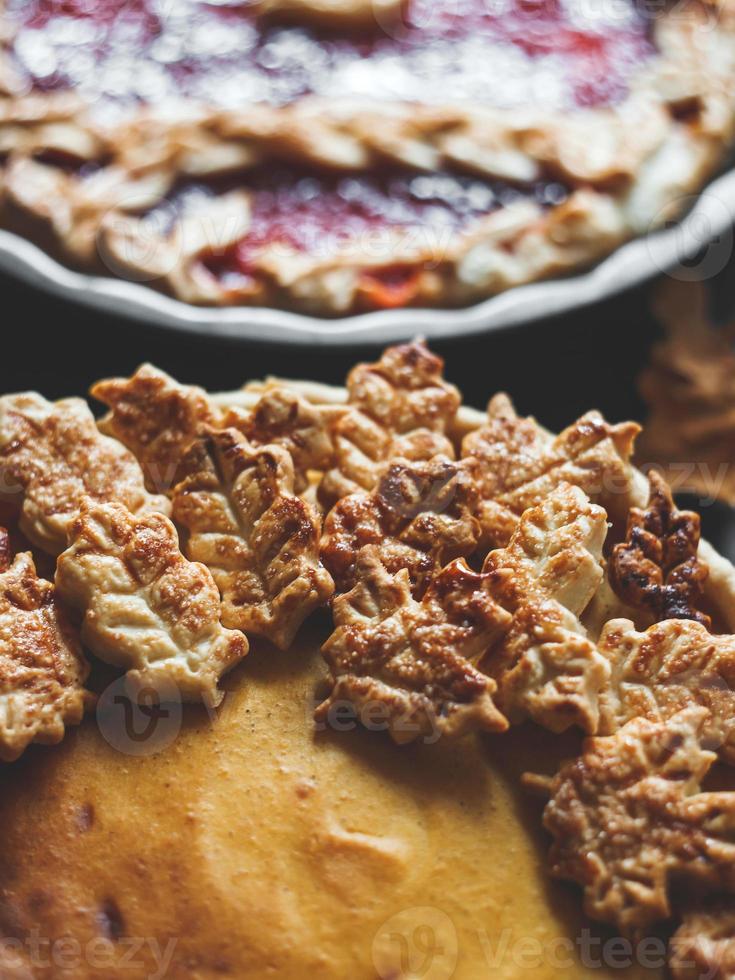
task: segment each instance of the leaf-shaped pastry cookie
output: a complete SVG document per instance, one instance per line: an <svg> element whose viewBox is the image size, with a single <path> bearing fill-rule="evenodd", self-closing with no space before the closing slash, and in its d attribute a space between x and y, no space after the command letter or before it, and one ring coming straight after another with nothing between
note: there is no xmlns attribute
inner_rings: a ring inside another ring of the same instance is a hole
<svg viewBox="0 0 735 980"><path fill-rule="evenodd" d="M203 564L189 562L180 552L176 531L170 520L161 514L134 516L123 505L86 503L71 528L69 548L57 559L56 586L63 599L83 613L82 639L92 652L105 661L124 667L133 686L139 688L165 681L176 685L183 700L201 699L215 706L223 696L216 686L221 675L247 654L247 641L242 633L224 628L220 622L220 597L210 572Z"/></svg>
<svg viewBox="0 0 735 980"><path fill-rule="evenodd" d="M110 410L100 423L100 428L120 441L132 451L142 466L147 486L153 491L168 492L175 479L177 467L182 454L207 425L217 424L220 415L202 388L180 384L164 372L149 364L144 364L129 378L115 378L98 381L91 389L92 396L107 405Z"/></svg>
<svg viewBox="0 0 735 980"><path fill-rule="evenodd" d="M322 650L331 672L332 694L317 708L316 719L328 723L332 711L350 704L367 727L387 729L395 741L402 744L420 737L458 736L470 730L504 731L508 724L492 702L496 684L475 666L497 634L507 627L510 616L494 603L487 588L487 577L471 571L461 559L452 562L435 577L420 602L413 598L406 569L393 575L385 569L376 546L365 546L359 554L355 588L333 600L336 629Z"/></svg>
<svg viewBox="0 0 735 980"><path fill-rule="evenodd" d="M147 493L139 465L131 453L117 441L99 433L89 406L81 399L71 398L52 403L35 392L0 397L0 472L3 482L3 495L10 498L15 495L21 508L20 527L32 542L52 554L57 554L66 547L68 530L85 496L98 501L119 500L133 513L168 512L170 507L165 498Z"/></svg>
<svg viewBox="0 0 735 980"><path fill-rule="evenodd" d="M481 500L478 515L482 529L482 540L486 548L502 546L508 543L522 513L544 500L547 495L562 483L580 487L593 501L601 503L613 520L624 521L634 497L634 472L629 460L639 427L634 423L608 424L598 412L590 412L555 437L544 432L533 419L518 417L508 397L501 394L494 397L489 404L487 424L463 438L462 456L476 480Z"/></svg>
<svg viewBox="0 0 735 980"><path fill-rule="evenodd" d="M213 430L193 443L181 462L180 481L173 490L174 519L187 530L186 554L208 566L221 592L223 624L266 637L283 649L288 647L304 619L333 594L333 581L319 560L320 519L311 507L294 493L294 472L290 454L278 446L253 447L236 429Z"/></svg>
<svg viewBox="0 0 735 980"><path fill-rule="evenodd" d="M396 461L390 465L373 491L355 493L338 502L325 519L322 541L322 559L336 581L338 591L346 591L355 584L355 568L361 547L372 544L378 547L383 565L394 574L404 567L408 571L413 594L419 598L433 573L454 558L470 556L476 548L479 534L478 522L473 516L477 502L476 486L464 467L447 457L440 455L424 462Z"/></svg>
<svg viewBox="0 0 735 980"><path fill-rule="evenodd" d="M179 462L191 443L211 427L234 427L246 435L250 442L258 445L277 444L290 452L293 458L298 493L307 487L310 470L322 471L330 465L334 456L333 424L343 410L312 405L299 394L279 385L268 387L251 410L235 406L220 409L204 390L195 386L183 385L151 364L144 364L129 378L117 378L99 381L91 388L91 394L109 407L110 411L100 423L100 427L130 448L142 465L148 486L168 493L176 481Z"/></svg>
<svg viewBox="0 0 735 980"><path fill-rule="evenodd" d="M332 469L325 474L319 489L319 498L327 508L341 498L361 489L369 490L374 487L387 462L399 458L411 460L427 460L438 454L453 456L453 448L445 433L455 418L460 401L458 389L442 380L443 361L419 342L387 348L378 363L357 365L347 378L347 409L336 422L334 428L335 459Z"/></svg>
<svg viewBox="0 0 735 980"><path fill-rule="evenodd" d="M555 732L576 724L592 734L597 728L599 711L598 698L610 675L607 662L589 638L579 619L603 578L601 554L607 528L605 510L591 503L579 488L562 484L537 506L525 511L507 547L489 554L482 569L488 578L491 595L501 606L512 613L512 623L481 665L498 681L497 703L513 722L527 716Z"/></svg>
<svg viewBox="0 0 735 980"><path fill-rule="evenodd" d="M640 935L672 915L670 892L674 882L688 890L723 893L735 898L735 792L702 792L701 785L716 756L700 746L700 733L707 709L693 706L664 721L632 720L613 736L587 739L581 757L564 766L551 782L551 797L544 814L544 824L554 838L549 858L553 875L575 881L584 888L586 912L592 917L615 925L625 933Z"/></svg>
<svg viewBox="0 0 735 980"><path fill-rule="evenodd" d="M697 556L700 537L700 516L692 511L679 511L674 504L669 487L659 473L653 471L649 474L650 490L648 505L645 509L631 508L628 519L627 539L613 548L609 563L610 584L619 597L630 606L642 610L652 622L668 619L693 619L709 628L711 618L697 608L701 602L709 569Z"/></svg>
<svg viewBox="0 0 735 980"><path fill-rule="evenodd" d="M56 743L63 738L65 726L79 724L93 696L83 689L89 670L76 634L57 601L53 585L37 576L32 556L28 553L19 553L11 563L6 532L0 528L0 759L11 761L17 758L31 742Z"/></svg>
<svg viewBox="0 0 735 980"><path fill-rule="evenodd" d="M342 408L310 404L303 396L287 387L275 383L268 386L250 412L239 408L228 408L221 423L222 427L234 427L244 434L252 444L261 446L272 445L280 446L289 452L292 458L295 477L295 490L300 493L308 486L310 471L323 472L330 466L334 455L333 426L344 413Z"/></svg>
<svg viewBox="0 0 735 980"><path fill-rule="evenodd" d="M655 720L664 720L687 706L699 704L708 708L710 713L702 727L707 747L719 751L723 759L735 765L735 635L711 635L702 624L688 620L671 619L654 625L643 632L637 632L631 620L619 619L608 622L603 629L598 645L600 652L607 658L611 668L611 677L601 696L600 734L612 733L633 717L645 717Z"/></svg>
<svg viewBox="0 0 735 980"><path fill-rule="evenodd" d="M672 980L727 980L735 976L735 903L724 901L700 905L690 910L684 915L682 924L671 938L669 966Z"/></svg>

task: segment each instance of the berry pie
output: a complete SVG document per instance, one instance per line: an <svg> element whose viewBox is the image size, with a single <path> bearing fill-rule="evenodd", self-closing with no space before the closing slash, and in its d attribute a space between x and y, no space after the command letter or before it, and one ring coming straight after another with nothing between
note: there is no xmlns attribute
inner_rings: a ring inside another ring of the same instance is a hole
<svg viewBox="0 0 735 980"><path fill-rule="evenodd" d="M735 131L735 12L731 0L598 0L218 0L0 0L0 137L2 222L76 266L149 284L191 304L262 304L326 316L413 305L466 305L517 285L587 267L629 238L672 219L722 161Z"/></svg>

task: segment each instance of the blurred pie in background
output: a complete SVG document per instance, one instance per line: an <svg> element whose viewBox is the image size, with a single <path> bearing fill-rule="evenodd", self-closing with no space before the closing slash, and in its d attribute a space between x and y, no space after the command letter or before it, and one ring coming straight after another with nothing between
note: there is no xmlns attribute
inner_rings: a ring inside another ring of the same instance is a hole
<svg viewBox="0 0 735 980"><path fill-rule="evenodd" d="M76 266L146 282L192 304L267 304L326 316L412 305L469 304L516 285L581 269L674 215L722 162L733 137L735 74L735 17L730 0L658 4L616 0L587 4L572 0L259 0L252 3L191 0L30 0L3 0L0 9L0 153L3 159L2 221Z"/></svg>

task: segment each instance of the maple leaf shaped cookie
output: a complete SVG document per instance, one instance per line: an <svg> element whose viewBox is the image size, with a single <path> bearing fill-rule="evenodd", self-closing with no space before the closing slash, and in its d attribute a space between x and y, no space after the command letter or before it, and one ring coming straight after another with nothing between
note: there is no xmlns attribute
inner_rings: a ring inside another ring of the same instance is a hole
<svg viewBox="0 0 735 980"><path fill-rule="evenodd" d="M167 512L171 508L165 498L147 493L139 465L133 455L117 441L99 433L89 406L81 399L71 398L52 403L35 392L0 397L0 471L4 484L4 494L9 497L15 488L20 508L20 526L30 541L54 555L66 548L68 530L85 496L99 501L120 500L134 513Z"/></svg>
<svg viewBox="0 0 735 980"><path fill-rule="evenodd" d="M32 556L21 552L11 563L7 532L0 528L0 759L11 761L17 759L31 742L56 743L63 738L66 726L79 724L93 696L83 689L89 670L77 637L56 598L53 585L37 576Z"/></svg>
<svg viewBox="0 0 735 980"><path fill-rule="evenodd" d="M579 619L603 578L601 554L607 528L605 510L591 503L579 488L562 484L537 506L525 511L507 548L489 553L483 568L493 599L512 614L512 623L481 665L498 681L497 704L513 722L528 716L555 732L576 724L589 733L596 732L599 714L598 698L609 677L609 666L587 634Z"/></svg>
<svg viewBox="0 0 735 980"><path fill-rule="evenodd" d="M454 456L453 446L445 434L455 417L460 403L460 395L456 388L442 379L443 361L419 342L388 348L377 363L356 365L347 378L347 410L340 415L334 425L334 462L319 486L319 499L327 509L338 500L352 493L373 488L388 461L399 458L411 460L427 460L438 454Z"/></svg>
<svg viewBox="0 0 735 980"><path fill-rule="evenodd" d="M157 680L174 683L184 701L201 699L216 706L223 696L216 686L221 675L247 654L247 641L242 633L224 628L220 622L220 597L210 572L203 564L189 562L180 552L176 530L170 520L161 514L135 516L121 505L88 502L82 508L71 529L69 548L57 559L56 588L64 600L83 613L82 640L98 658L126 669L133 688L155 687Z"/></svg>
<svg viewBox="0 0 735 980"><path fill-rule="evenodd" d="M544 500L547 495L562 483L580 487L593 501L603 504L612 519L624 521L634 495L634 472L629 460L639 427L634 423L608 424L598 412L589 412L557 436L546 434L533 419L518 417L508 397L500 393L489 402L487 424L464 437L461 454L477 484L481 501L478 510L484 548L506 546L523 512Z"/></svg>
<svg viewBox="0 0 735 980"><path fill-rule="evenodd" d="M645 717L655 720L664 720L687 706L699 704L708 708L709 712L702 729L707 747L718 750L725 761L735 765L735 635L711 635L702 624L688 620L670 619L654 625L643 632L637 632L631 620L619 619L606 623L598 642L598 648L611 665L611 678L601 696L600 734L611 734L633 717Z"/></svg>
<svg viewBox="0 0 735 980"><path fill-rule="evenodd" d="M613 736L587 739L581 756L563 767L551 783L551 798L544 811L544 825L554 838L549 858L553 875L577 882L584 890L586 912L593 918L611 923L627 934L640 935L672 916L670 891L673 881L697 891L735 894L735 792L702 792L701 785L716 756L700 746L700 731L707 709L693 706L662 722L639 718L629 722Z"/></svg>
<svg viewBox="0 0 735 980"><path fill-rule="evenodd" d="M91 389L92 396L108 406L110 410L100 423L100 428L120 441L132 451L142 466L149 490L167 493L173 483L181 456L195 438L201 434L206 426L218 424L219 414L202 388L180 384L164 372L149 364L144 364L129 378L115 378L98 381Z"/></svg>
<svg viewBox="0 0 735 980"><path fill-rule="evenodd" d="M361 547L372 544L378 546L382 562L388 571L394 573L405 567L408 571L413 594L419 598L431 575L454 558L471 556L477 546L479 527L473 515L477 505L477 494L474 482L462 465L439 454L428 461L414 462L399 460L389 466L373 491L355 493L338 502L325 519L321 550L323 561L333 576L339 591L346 591L355 584L355 569Z"/></svg>
<svg viewBox="0 0 735 980"><path fill-rule="evenodd" d="M709 628L711 618L696 607L701 603L708 572L707 565L697 557L700 535L700 516L692 511L680 511L676 508L668 485L659 473L649 472L650 492L647 508L631 508L628 519L626 541L614 546L609 560L609 579L614 592L629 606L640 610L655 622L667 619L693 619Z"/></svg>
<svg viewBox="0 0 735 980"><path fill-rule="evenodd" d="M209 568L222 596L222 620L224 625L266 637L285 650L306 617L333 594L333 581L319 560L320 519L311 507L294 493L294 471L290 454L278 446L254 447L235 429L213 430L192 444L179 466L181 479L172 492L174 519L188 531L186 553L190 559L202 562Z"/></svg>
<svg viewBox="0 0 735 980"><path fill-rule="evenodd" d="M433 580L420 602L412 598L408 575L405 569L392 576L385 568L375 546L367 546L360 551L355 588L333 600L336 629L322 650L331 672L332 689L329 698L318 707L315 719L328 723L332 710L350 704L367 727L384 727L398 744L422 737L433 739L460 735L471 730L504 731L508 723L492 702L496 684L474 666L497 634L507 626L510 616L494 603L488 591L486 577L470 570L460 558L448 565Z"/></svg>

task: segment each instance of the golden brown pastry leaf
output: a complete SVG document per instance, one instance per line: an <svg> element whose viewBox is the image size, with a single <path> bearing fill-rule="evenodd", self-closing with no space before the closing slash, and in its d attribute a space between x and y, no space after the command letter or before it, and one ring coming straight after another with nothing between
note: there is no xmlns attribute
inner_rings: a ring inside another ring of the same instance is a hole
<svg viewBox="0 0 735 980"><path fill-rule="evenodd" d="M452 562L435 577L420 602L412 598L407 570L392 575L385 569L376 546L365 546L359 554L355 588L334 600L335 631L322 649L331 673L332 690L328 699L317 708L316 719L328 722L332 711L349 704L366 725L381 723L399 744L421 737L458 736L470 730L503 731L508 724L493 703L494 682L474 666L497 634L507 626L509 616L493 602L488 590L486 577L471 571L461 559Z"/></svg>
<svg viewBox="0 0 735 980"><path fill-rule="evenodd" d="M319 489L319 497L326 509L344 496L362 489L369 490L374 487L388 461L398 458L413 460L427 460L438 454L453 456L453 446L445 434L454 419L461 400L457 389L442 379L443 361L418 341L386 349L378 363L356 365L347 378L347 409L334 424L334 465L324 476Z"/></svg>
<svg viewBox="0 0 735 980"><path fill-rule="evenodd" d="M389 466L372 492L361 491L339 501L325 518L322 542L322 559L334 578L339 591L346 591L354 585L356 565L360 549L366 545L377 545L383 565L392 573L407 568L413 594L419 598L432 574L454 558L470 556L476 548L479 528L473 514L476 508L477 496L474 483L463 466L440 454L424 462L396 461Z"/></svg>
<svg viewBox="0 0 735 980"><path fill-rule="evenodd" d="M211 572L222 596L222 617L223 625L266 637L281 648L287 648L305 618L333 594L333 581L319 560L320 519L313 509L294 493L294 471L290 453L277 446L253 447L236 429L211 430L193 443L180 463L180 482L173 489L173 517L188 532L185 552L190 559L203 562Z"/></svg>
<svg viewBox="0 0 735 980"><path fill-rule="evenodd" d="M128 669L128 679L136 689L159 682L175 684L183 700L201 699L215 706L223 696L216 686L221 675L247 654L248 645L243 633L225 629L220 622L220 597L210 572L204 565L187 561L180 551L176 531L170 520L159 514L134 516L123 505L86 503L71 528L69 548L57 559L56 586L63 599L83 613L82 640L101 659Z"/></svg>
<svg viewBox="0 0 735 980"><path fill-rule="evenodd" d="M35 392L0 397L0 468L7 497L17 488L21 529L32 542L52 554L57 554L66 547L68 529L85 497L98 501L119 500L134 513L168 512L170 508L166 498L146 492L140 467L132 454L117 441L100 433L88 405L81 399L71 398L52 403Z"/></svg>
<svg viewBox="0 0 735 980"><path fill-rule="evenodd" d="M579 619L603 578L601 554L607 528L605 510L591 503L579 488L562 484L539 505L525 511L507 548L489 553L484 566L493 599L512 614L511 626L495 645L482 665L497 680L499 687L496 701L512 722L528 716L553 731L560 731L574 724L591 733L596 731L599 717L599 694L607 682L610 667L589 638Z"/></svg>
<svg viewBox="0 0 735 980"><path fill-rule="evenodd" d="M552 491L562 483L580 487L593 501L602 503L613 519L625 516L631 500L633 471L629 461L638 427L635 423L609 424L596 412L589 412L555 438L544 432L533 419L518 417L508 397L500 393L489 402L487 424L464 437L461 453L477 483L481 501L478 511L485 548L507 545L524 510L539 504Z"/></svg>
<svg viewBox="0 0 735 980"><path fill-rule="evenodd" d="M19 757L31 742L56 743L63 738L65 726L79 724L93 696L83 689L89 670L78 639L56 598L53 585L37 576L32 556L28 553L19 553L11 563L6 531L0 528L0 759L11 761Z"/></svg>
<svg viewBox="0 0 735 980"><path fill-rule="evenodd" d="M110 410L100 423L100 428L120 441L132 451L142 466L149 490L167 493L175 479L177 466L183 453L207 425L217 424L219 414L202 388L180 384L164 372L149 364L144 364L129 378L115 378L98 381L91 389L92 396L108 406Z"/></svg>
<svg viewBox="0 0 735 980"><path fill-rule="evenodd" d="M684 915L682 924L672 937L670 944L671 952L669 963L672 980L728 980L735 975L735 904L722 902L703 906L689 911Z"/></svg>
<svg viewBox="0 0 735 980"><path fill-rule="evenodd" d="M735 635L710 635L704 626L690 620L667 620L649 627L645 632L637 632L631 620L619 619L606 623L597 646L611 665L611 680L601 696L601 734L613 733L630 719L639 716L662 721L689 705L700 704L708 708L710 713L702 728L707 747L719 751L723 759L735 765Z"/></svg>
<svg viewBox="0 0 735 980"><path fill-rule="evenodd" d="M234 407L226 411L222 423L222 427L234 427L243 433L252 444L261 446L270 445L281 446L290 453L293 463L296 491L301 493L308 485L310 471L323 472L331 465L334 455L333 425L343 413L343 409L330 406L313 405L298 393L284 386L275 384L266 390L250 413Z"/></svg>
<svg viewBox="0 0 735 980"><path fill-rule="evenodd" d="M700 747L700 731L707 709L693 706L662 722L635 718L612 736L587 739L581 757L564 766L551 783L552 796L544 812L544 824L554 838L549 858L553 875L576 882L584 888L586 912L593 918L613 924L627 934L640 935L671 916L670 887L674 880L688 888L733 894L735 887L735 792L701 792L701 784L716 756Z"/></svg>
<svg viewBox="0 0 735 980"><path fill-rule="evenodd" d="M609 563L609 580L616 594L630 606L644 610L655 622L670 619L693 619L709 629L710 617L696 608L701 601L709 569L697 556L700 537L700 516L692 511L679 511L674 504L669 487L659 473L653 471L649 474L650 494L647 509L632 508L629 515L626 541L613 547Z"/></svg>

